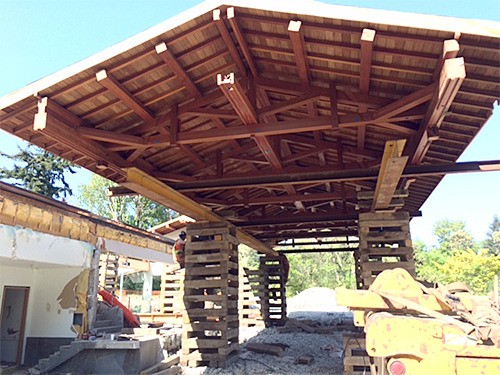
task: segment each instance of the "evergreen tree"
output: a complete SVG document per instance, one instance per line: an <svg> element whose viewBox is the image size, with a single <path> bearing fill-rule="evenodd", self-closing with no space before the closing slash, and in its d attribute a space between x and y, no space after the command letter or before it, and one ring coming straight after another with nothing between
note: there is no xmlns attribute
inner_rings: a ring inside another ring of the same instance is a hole
<svg viewBox="0 0 500 375"><path fill-rule="evenodd" d="M75 173L75 169L72 163L35 146L29 145L25 148L19 147L19 152L13 155L2 153L0 155L9 159L14 163L11 169L4 167L0 167L0 179L7 180L14 180L12 184L49 197L56 198L66 197L72 195L72 191L65 179L64 172Z"/></svg>
<svg viewBox="0 0 500 375"><path fill-rule="evenodd" d="M487 233L487 237L484 243L485 248L487 248L490 254L500 255L500 216L495 215Z"/></svg>

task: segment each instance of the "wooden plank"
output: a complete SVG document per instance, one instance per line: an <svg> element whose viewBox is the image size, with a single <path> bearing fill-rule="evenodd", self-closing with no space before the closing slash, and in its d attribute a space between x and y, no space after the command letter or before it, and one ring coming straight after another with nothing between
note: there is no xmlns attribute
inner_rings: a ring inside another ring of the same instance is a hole
<svg viewBox="0 0 500 375"><path fill-rule="evenodd" d="M252 351L257 353L266 354L277 356L283 356L284 349L282 347L270 344L256 343L247 343L245 347L247 350Z"/></svg>

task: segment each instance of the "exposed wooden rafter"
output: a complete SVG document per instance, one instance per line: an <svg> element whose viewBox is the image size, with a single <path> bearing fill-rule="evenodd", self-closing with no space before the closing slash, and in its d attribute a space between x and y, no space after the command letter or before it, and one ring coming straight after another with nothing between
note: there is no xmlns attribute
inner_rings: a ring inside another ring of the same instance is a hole
<svg viewBox="0 0 500 375"><path fill-rule="evenodd" d="M238 43L240 47L251 72L254 77L258 77L258 70L253 58L250 50L246 41L243 33L236 16L234 7L229 7L227 10L227 18L230 24L235 36Z"/></svg>
<svg viewBox="0 0 500 375"><path fill-rule="evenodd" d="M254 125L258 123L258 116L250 100L239 83L234 79L234 73L232 73L225 77L218 75L218 85L239 116L242 122L247 125ZM282 170L283 168L279 155L275 147L267 137L263 136L255 136L254 139L263 155L269 162L275 170ZM285 188L289 194L293 195L297 193L294 188L287 185ZM300 210L304 211L306 209L301 202L297 201L296 204Z"/></svg>
<svg viewBox="0 0 500 375"><path fill-rule="evenodd" d="M175 56L167 46L166 42L163 42L155 46L155 50L168 67L176 76L182 83L188 92L196 98L201 96L201 93L192 81L186 72L184 68L180 65Z"/></svg>
<svg viewBox="0 0 500 375"><path fill-rule="evenodd" d="M307 60L307 53L304 40L303 28L301 30L302 22L297 20L298 21L291 20L288 25L288 31L294 54L299 77L300 77L301 81L308 84L310 81L310 73L309 66Z"/></svg>
<svg viewBox="0 0 500 375"><path fill-rule="evenodd" d="M127 106L131 109L142 119L146 122L150 122L154 121L154 116L125 88L112 76L104 69L96 73L96 78L99 83L106 88L111 92L118 98Z"/></svg>
<svg viewBox="0 0 500 375"><path fill-rule="evenodd" d="M431 101L428 106L426 114L424 118L420 124L419 131L413 139L408 151L412 165L421 163L432 142L439 137L439 128L451 105L466 75L464 58L452 58L445 61L443 65L438 84Z"/></svg>
<svg viewBox="0 0 500 375"><path fill-rule="evenodd" d="M368 95L369 91L371 76L372 59L373 51L373 47L375 36L375 30L367 29L363 29L360 41L360 67L359 88L360 94ZM357 146L359 150L363 150L365 146L366 125L360 125L357 130ZM359 113L364 113L368 109L366 105L359 105Z"/></svg>
<svg viewBox="0 0 500 375"><path fill-rule="evenodd" d="M243 62L241 58L230 34L226 26L222 17L220 8L213 11L213 20L225 44L228 49L232 59L236 66L240 75L246 76L247 72Z"/></svg>

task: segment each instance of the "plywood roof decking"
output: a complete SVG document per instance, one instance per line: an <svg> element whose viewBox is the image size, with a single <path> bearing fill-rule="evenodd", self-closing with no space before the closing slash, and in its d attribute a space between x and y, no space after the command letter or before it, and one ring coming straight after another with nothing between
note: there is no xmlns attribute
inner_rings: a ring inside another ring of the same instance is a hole
<svg viewBox="0 0 500 375"><path fill-rule="evenodd" d="M255 176L315 170L362 170L379 167L386 140L407 139L407 145L418 144L433 98L439 86L444 41L458 41L457 58L464 57L466 77L457 83L458 92L451 92L451 107L439 118L439 136L424 152L418 163L426 165L454 163L491 115L494 103L500 96L500 26L496 23L331 6L314 2L252 2L252 9L243 1L209 1L101 53L0 100L0 127L119 183L125 178L122 168L135 166L170 185L236 176ZM287 233L327 227L343 227L346 233L351 233L357 202L356 191L375 189L375 179L347 178L343 180L295 182L283 184L256 184L248 187L226 186L215 189L182 190L189 197L212 208L217 214L228 215L236 225L245 225L248 232L264 238L278 229ZM441 175L418 177L410 186L404 209L417 211L443 177ZM250 107L233 106L217 83L217 75L233 73L241 94L251 102ZM377 111L412 95L426 98L384 121L369 121ZM33 116L37 111L35 93L49 99L47 129L33 131ZM364 29L375 35L372 43L361 40ZM257 117L258 125L247 124L242 116L250 115ZM289 30L289 21L301 21L299 31ZM304 223L286 224L290 216L304 219ZM99 82L95 74L103 70L108 78ZM339 129L335 128L334 114L338 115ZM251 225L258 222L272 222L276 224ZM166 49L154 49L165 42Z"/></svg>

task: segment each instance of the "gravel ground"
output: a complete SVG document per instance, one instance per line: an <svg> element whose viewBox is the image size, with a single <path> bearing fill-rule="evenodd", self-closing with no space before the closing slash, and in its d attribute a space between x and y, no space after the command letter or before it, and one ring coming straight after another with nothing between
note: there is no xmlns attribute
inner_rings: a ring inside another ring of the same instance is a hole
<svg viewBox="0 0 500 375"><path fill-rule="evenodd" d="M241 350L236 361L225 369L210 368L202 367L190 369L184 368L183 374L190 375L204 374L209 375L302 375L315 374L330 375L343 374L343 364L342 331L336 331L331 334L321 334L300 332L280 333L277 328L257 329L245 328L240 331ZM287 301L288 317L304 321L311 325L324 327L352 323L352 315L346 308L337 306L335 300L335 291L328 288L310 288ZM280 357L252 352L245 349L246 342L259 343L277 343L286 345L283 356ZM295 364L296 358L307 354L314 358L313 362L308 365Z"/></svg>

